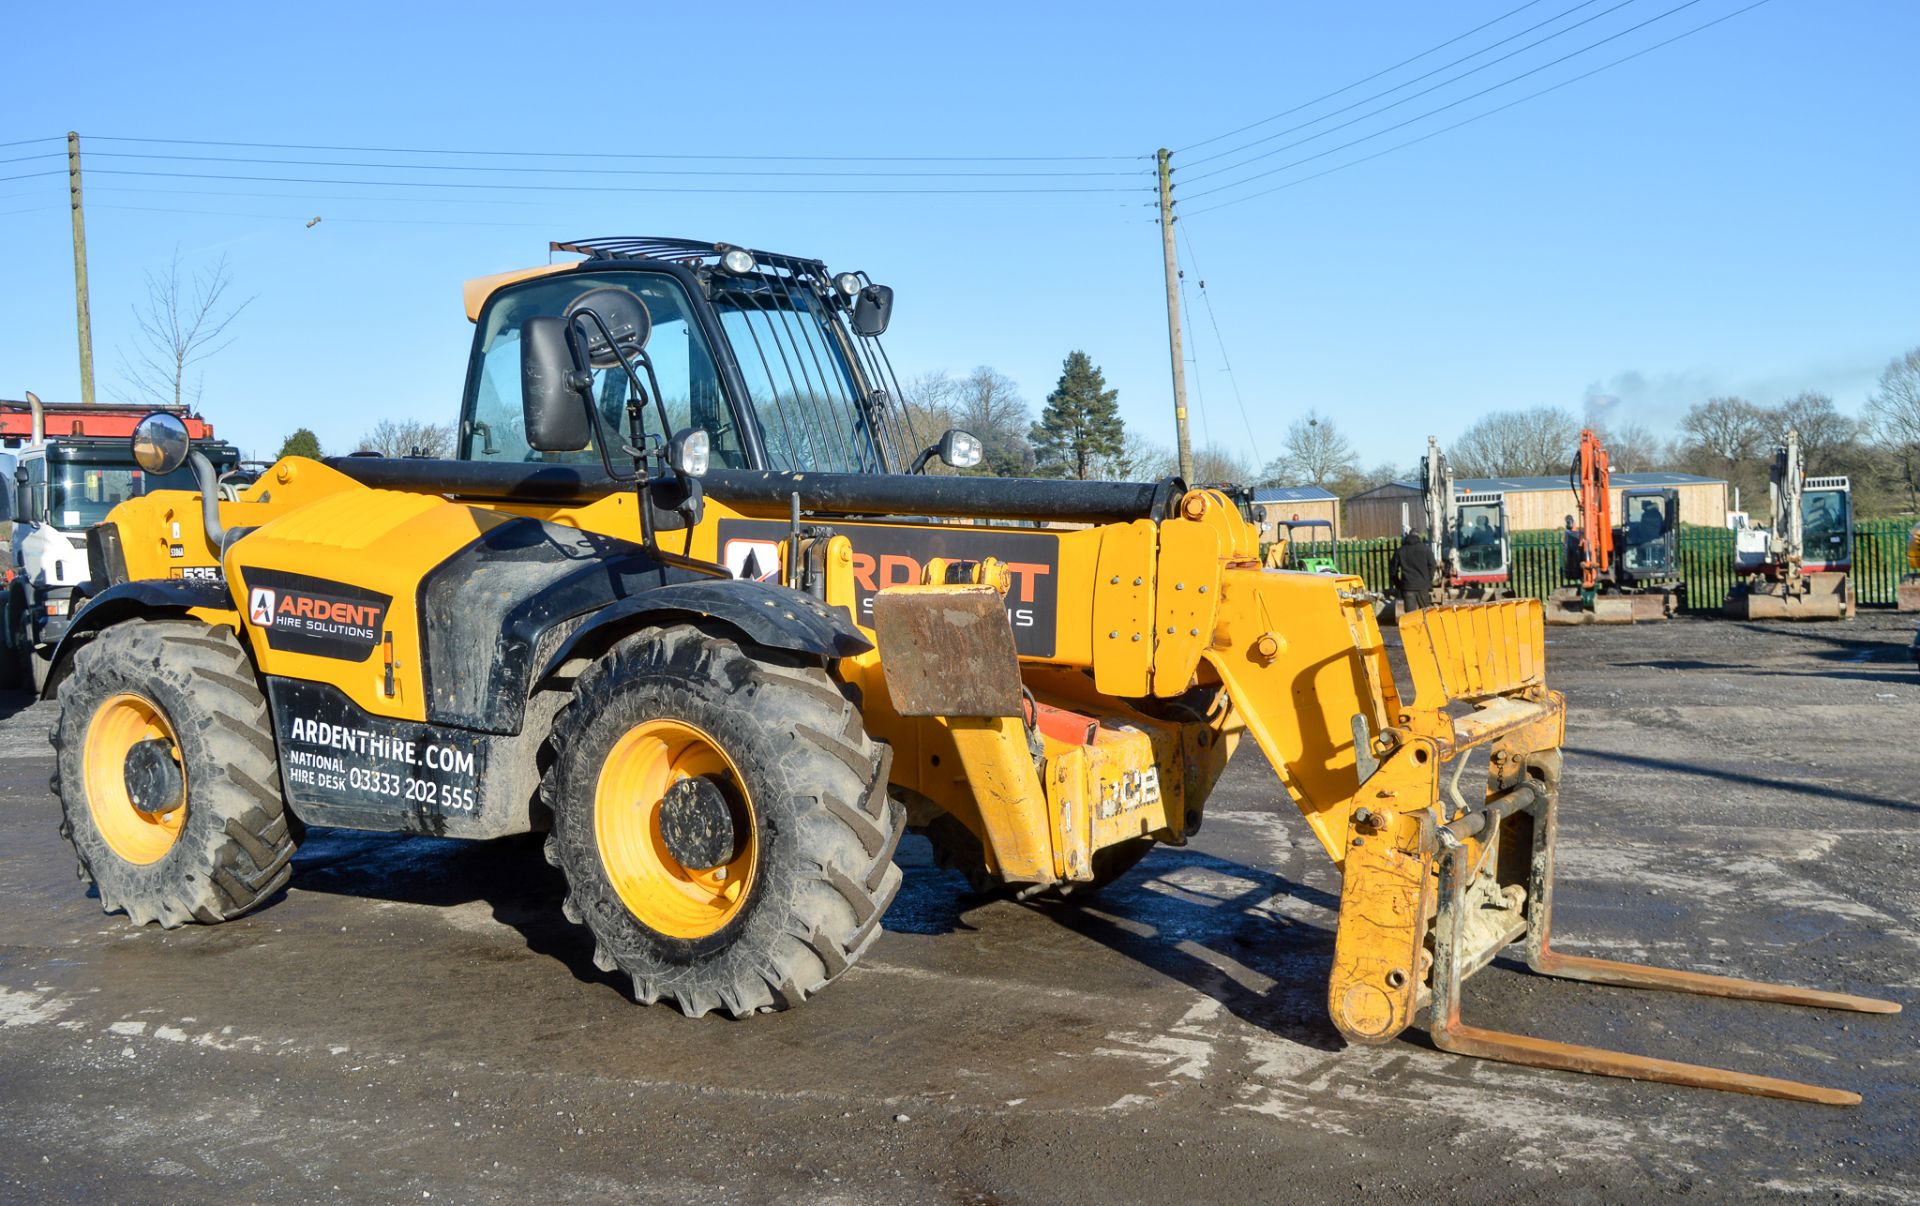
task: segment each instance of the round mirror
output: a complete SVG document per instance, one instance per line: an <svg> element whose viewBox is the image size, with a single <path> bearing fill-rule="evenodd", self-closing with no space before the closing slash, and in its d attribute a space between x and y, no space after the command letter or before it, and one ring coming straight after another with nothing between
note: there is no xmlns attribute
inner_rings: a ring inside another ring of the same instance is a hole
<svg viewBox="0 0 1920 1206"><path fill-rule="evenodd" d="M156 412L143 417L135 427L131 440L131 451L136 462L147 474L164 475L173 472L186 461L191 445L188 429L181 418L169 412Z"/></svg>
<svg viewBox="0 0 1920 1206"><path fill-rule="evenodd" d="M650 336L651 326L650 312L639 297L627 289L608 286L590 290L579 297L567 308L566 317L584 336L590 367L597 370L613 369L630 360L644 348ZM606 331L591 319L581 317L586 310L590 310L604 322ZM607 339L609 331L614 339L610 345Z"/></svg>

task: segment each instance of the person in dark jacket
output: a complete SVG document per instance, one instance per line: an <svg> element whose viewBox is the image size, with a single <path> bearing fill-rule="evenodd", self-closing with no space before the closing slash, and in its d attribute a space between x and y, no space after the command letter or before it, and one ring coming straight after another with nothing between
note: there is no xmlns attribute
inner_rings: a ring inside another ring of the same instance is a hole
<svg viewBox="0 0 1920 1206"><path fill-rule="evenodd" d="M1410 612L1430 606L1432 602L1431 594L1435 565L1430 545L1416 534L1409 532L1403 536L1402 544L1396 549L1392 564L1393 585L1400 598L1403 612Z"/></svg>

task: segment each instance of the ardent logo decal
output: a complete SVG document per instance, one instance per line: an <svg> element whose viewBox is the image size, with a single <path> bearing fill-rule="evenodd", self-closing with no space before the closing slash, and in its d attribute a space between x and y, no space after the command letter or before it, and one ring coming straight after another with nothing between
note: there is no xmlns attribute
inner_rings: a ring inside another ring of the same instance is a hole
<svg viewBox="0 0 1920 1206"><path fill-rule="evenodd" d="M991 555L1007 564L1012 584L1005 603L1019 653L1044 658L1055 653L1059 603L1058 571L1059 539L1056 535L1028 530L951 527L908 528L876 524L835 523L835 533L848 537L853 551L851 567L857 593L857 622L871 628L873 595L888 587L918 584L929 559L978 560ZM756 568L764 581L778 574L778 542L788 537L788 523L763 520L722 520L716 534L724 562L735 577L750 576ZM745 564L751 550L755 566Z"/></svg>
<svg viewBox="0 0 1920 1206"><path fill-rule="evenodd" d="M360 662L366 660L382 637L391 597L356 585L283 571L256 569L245 574L249 590L249 621L263 631L271 649Z"/></svg>

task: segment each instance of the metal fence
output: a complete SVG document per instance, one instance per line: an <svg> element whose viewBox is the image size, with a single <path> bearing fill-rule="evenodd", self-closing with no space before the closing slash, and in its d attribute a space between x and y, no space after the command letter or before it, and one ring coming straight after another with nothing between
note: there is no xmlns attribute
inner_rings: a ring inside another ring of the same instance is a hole
<svg viewBox="0 0 1920 1206"><path fill-rule="evenodd" d="M1852 585L1861 606L1893 606L1899 580L1906 572L1906 552L1915 521L1912 517L1863 521L1856 524ZM1701 613L1717 613L1733 584L1734 536L1728 528L1684 527L1679 531L1677 558L1684 589L1683 610ZM1562 583L1562 534L1557 531L1524 531L1511 534L1512 583L1518 595L1543 599ZM1391 590L1391 562L1398 538L1341 541L1332 550L1340 572L1359 575L1372 590ZM1314 551L1324 552L1324 543Z"/></svg>

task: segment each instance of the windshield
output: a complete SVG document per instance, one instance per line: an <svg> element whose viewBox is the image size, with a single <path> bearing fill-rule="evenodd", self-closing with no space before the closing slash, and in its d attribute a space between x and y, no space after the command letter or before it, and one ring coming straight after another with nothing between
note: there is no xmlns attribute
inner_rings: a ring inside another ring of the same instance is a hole
<svg viewBox="0 0 1920 1206"><path fill-rule="evenodd" d="M785 277L760 276L743 278L716 277L711 298L737 362L760 427L771 468L783 470L868 473L884 471L879 450L889 433L876 433L870 425L864 383L851 365L838 327L810 288Z"/></svg>
<svg viewBox="0 0 1920 1206"><path fill-rule="evenodd" d="M643 301L652 319L652 332L646 347L673 432L696 426L709 434L711 463L720 469L749 467L732 407L726 401L709 344L679 281L666 273L632 271L602 274L563 273L503 289L491 299L481 317L476 366L470 377L461 430L460 459L491 461L600 464L600 454L595 445L574 453L533 451L525 437L521 376L520 333L524 321L533 316L560 316L584 291L610 285L631 291ZM624 370L594 370L592 394L601 423L612 439L625 439L628 423L626 407L631 386ZM656 408L650 404L644 409L644 432L664 438ZM647 373L635 365L643 383Z"/></svg>
<svg viewBox="0 0 1920 1206"><path fill-rule="evenodd" d="M118 458L92 449L79 456L62 456L56 447L49 456L48 522L63 530L84 528L104 520L115 504L161 490L199 490L192 467L186 464L166 475L147 474L128 458ZM231 451L210 456L219 471L233 467L234 461Z"/></svg>
<svg viewBox="0 0 1920 1206"><path fill-rule="evenodd" d="M1675 563L1674 531L1677 524L1677 500L1661 494L1629 494L1623 497L1623 523L1622 528L1623 566L1635 577L1671 574Z"/></svg>
<svg viewBox="0 0 1920 1206"><path fill-rule="evenodd" d="M1803 562L1837 564L1850 560L1849 500L1845 491L1828 489L1807 491L1802 498Z"/></svg>
<svg viewBox="0 0 1920 1206"><path fill-rule="evenodd" d="M1458 509L1456 548L1460 573L1481 574L1497 573L1505 569L1501 507L1499 503L1462 504Z"/></svg>

